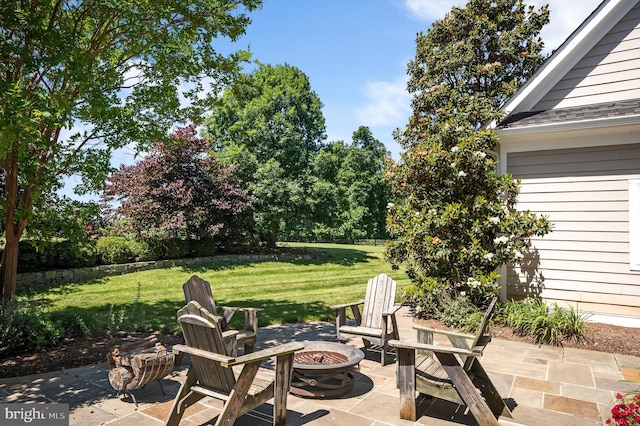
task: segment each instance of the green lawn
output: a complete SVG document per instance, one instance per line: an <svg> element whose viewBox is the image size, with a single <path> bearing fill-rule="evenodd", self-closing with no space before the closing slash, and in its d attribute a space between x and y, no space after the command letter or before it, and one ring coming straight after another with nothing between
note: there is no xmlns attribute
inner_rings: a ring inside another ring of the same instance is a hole
<svg viewBox="0 0 640 426"><path fill-rule="evenodd" d="M172 333L179 330L175 315L177 309L184 305L182 285L191 275L196 274L210 282L216 302L220 305L264 308L259 317L260 326L282 323L333 319L334 313L329 306L363 299L369 277L385 272L398 282L398 295L401 288L410 285L404 271L394 271L383 259L384 246L380 245L354 245L290 243L289 246L311 248L328 252L327 257L317 260L266 262L246 262L235 264L215 263L195 266L146 271L96 280L41 289L31 293L27 296L48 309L56 318L64 318L66 322L79 318L93 329L120 329ZM20 299L28 297L23 293Z"/></svg>

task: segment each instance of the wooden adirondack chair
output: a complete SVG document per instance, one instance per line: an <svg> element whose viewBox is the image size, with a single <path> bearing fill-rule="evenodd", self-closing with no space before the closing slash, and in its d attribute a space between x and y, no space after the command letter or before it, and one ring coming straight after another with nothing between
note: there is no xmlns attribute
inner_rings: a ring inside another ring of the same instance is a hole
<svg viewBox="0 0 640 426"><path fill-rule="evenodd" d="M336 312L336 327L338 340L342 342L354 337L359 337L363 339L365 348L369 349L374 345L382 346L381 365L385 365L388 340L399 338L395 312L401 307L395 305L396 282L385 274L380 274L368 281L365 299L356 302L338 305L332 307ZM350 308L357 324L353 325L347 325L346 314L346 308ZM359 305L364 305L361 314Z"/></svg>
<svg viewBox="0 0 640 426"><path fill-rule="evenodd" d="M497 299L493 298L475 335L470 335L442 330L431 329L419 326L414 327L418 333L418 343L394 340L388 342L397 349L397 385L400 390L400 418L416 421L416 392L467 406L479 425L498 425L498 416L512 417L510 411L501 398L479 361L484 349L491 339L486 329L492 316ZM433 345L433 333L447 336L453 347Z"/></svg>
<svg viewBox="0 0 640 426"><path fill-rule="evenodd" d="M294 342L236 357L227 355L227 347L221 328L222 318L212 315L197 302L191 301L185 307L178 311L178 317L183 333L186 345L174 345L173 352L189 354L192 363L187 373L186 378L175 398L172 408L165 425L178 425L186 408L205 397L211 397L224 401L224 405L214 425L232 425L237 418L273 398L274 402L273 425L282 425L286 424L286 403L291 381L294 352L304 349L304 344ZM276 357L275 371L260 367L261 361ZM243 365L242 370L237 377L232 367Z"/></svg>
<svg viewBox="0 0 640 426"><path fill-rule="evenodd" d="M194 275L183 285L183 289L187 303L191 301L196 301L203 307L215 316L219 315L219 307L222 311L222 320L221 325L223 330L227 330L230 322L236 312L244 312L244 329L238 331L236 338L236 342L244 345L244 355L254 351L258 329L258 323L257 314L264 309L256 308L222 307L217 306L213 298L210 283L195 275Z"/></svg>

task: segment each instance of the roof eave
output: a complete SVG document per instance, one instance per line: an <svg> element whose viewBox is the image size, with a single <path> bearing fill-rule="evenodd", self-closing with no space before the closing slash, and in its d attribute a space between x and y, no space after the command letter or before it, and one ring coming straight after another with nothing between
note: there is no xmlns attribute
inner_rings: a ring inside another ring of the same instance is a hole
<svg viewBox="0 0 640 426"><path fill-rule="evenodd" d="M530 111L539 101L603 36L625 15L630 11L638 0L604 0L598 7L569 37L519 90L509 99L502 109L509 114ZM496 122L489 126L495 127Z"/></svg>
<svg viewBox="0 0 640 426"><path fill-rule="evenodd" d="M617 126L636 125L640 124L640 115L630 115L621 117L605 117L587 121L581 120L571 121L567 121L560 123L551 123L532 126L528 126L508 128L497 128L495 130L499 137L508 136L515 136L539 134L555 132L581 130Z"/></svg>

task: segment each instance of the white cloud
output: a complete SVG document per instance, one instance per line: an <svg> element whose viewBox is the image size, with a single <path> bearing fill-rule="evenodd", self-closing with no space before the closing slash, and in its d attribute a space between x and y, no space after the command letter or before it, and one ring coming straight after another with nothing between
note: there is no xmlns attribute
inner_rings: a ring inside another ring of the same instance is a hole
<svg viewBox="0 0 640 426"><path fill-rule="evenodd" d="M541 36L545 44L545 52L550 53L561 45L582 23L597 7L601 2L601 0L583 0L576 2L563 0L537 1L532 2L537 8L548 3L550 12L550 22L541 30Z"/></svg>
<svg viewBox="0 0 640 426"><path fill-rule="evenodd" d="M462 0L405 0L405 5L413 17L420 20L424 20L430 22L434 20L441 19L450 11L453 6L462 6L466 4L466 1Z"/></svg>
<svg viewBox="0 0 640 426"><path fill-rule="evenodd" d="M545 52L549 53L561 45L570 35L591 13L600 4L601 0L583 0L579 2L563 0L537 0L529 1L525 0L525 5L533 4L537 9L546 4L549 4L550 16L550 22L541 30L541 35L545 43ZM450 11L453 6L463 6L467 2L463 0L405 0L405 7L413 18L430 23L434 20L441 19Z"/></svg>
<svg viewBox="0 0 640 426"><path fill-rule="evenodd" d="M363 108L359 108L355 110L358 121L367 126L381 126L396 123L400 120L405 119L410 113L410 103L411 97L406 88L406 78L400 78L393 81L370 81L365 84L365 95L368 100L368 104Z"/></svg>

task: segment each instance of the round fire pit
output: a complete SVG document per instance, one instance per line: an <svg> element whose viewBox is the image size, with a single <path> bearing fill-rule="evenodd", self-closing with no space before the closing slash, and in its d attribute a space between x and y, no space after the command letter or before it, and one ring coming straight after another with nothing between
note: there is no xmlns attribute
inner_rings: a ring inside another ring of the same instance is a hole
<svg viewBox="0 0 640 426"><path fill-rule="evenodd" d="M305 349L294 354L293 374L290 392L297 395L316 398L340 396L349 391L353 387L354 377L351 371L357 370L359 362L365 357L360 349L348 345L335 342L312 341L305 343Z"/></svg>

